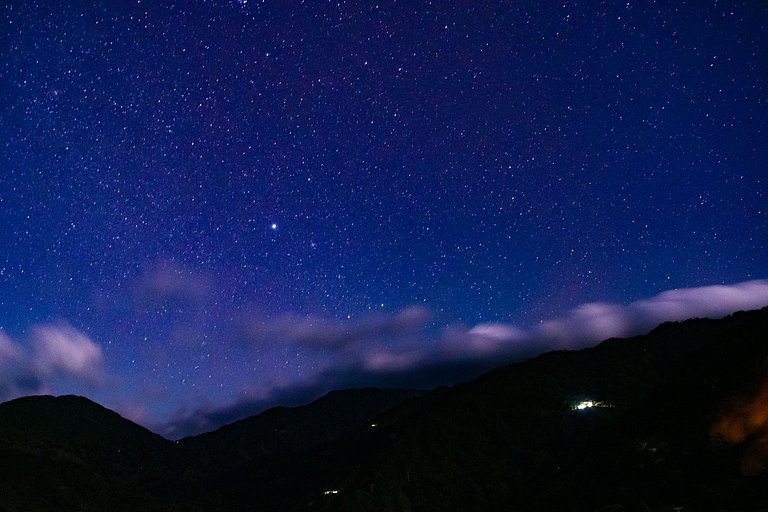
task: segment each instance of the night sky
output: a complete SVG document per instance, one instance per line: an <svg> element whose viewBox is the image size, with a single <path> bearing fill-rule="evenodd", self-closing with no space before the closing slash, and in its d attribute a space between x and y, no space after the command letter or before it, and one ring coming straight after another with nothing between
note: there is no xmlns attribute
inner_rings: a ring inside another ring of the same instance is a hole
<svg viewBox="0 0 768 512"><path fill-rule="evenodd" d="M335 388L369 385L430 386L472 376L475 371L551 348L585 346L608 336L642 333L660 322L768 305L768 5L764 2L379 2L188 1L42 2L13 0L2 4L0 45L0 400L36 393L81 393L170 437L204 430L275 404L301 404Z"/></svg>

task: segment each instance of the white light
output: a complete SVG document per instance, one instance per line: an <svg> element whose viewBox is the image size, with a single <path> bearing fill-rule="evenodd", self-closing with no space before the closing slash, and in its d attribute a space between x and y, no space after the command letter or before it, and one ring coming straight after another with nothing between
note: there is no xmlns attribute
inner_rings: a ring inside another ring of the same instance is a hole
<svg viewBox="0 0 768 512"><path fill-rule="evenodd" d="M272 225L271 223L271 229L276 230L277 228L277 224L273 223Z"/></svg>
<svg viewBox="0 0 768 512"><path fill-rule="evenodd" d="M339 492L339 490L325 490L323 494L325 495L338 494Z"/></svg>

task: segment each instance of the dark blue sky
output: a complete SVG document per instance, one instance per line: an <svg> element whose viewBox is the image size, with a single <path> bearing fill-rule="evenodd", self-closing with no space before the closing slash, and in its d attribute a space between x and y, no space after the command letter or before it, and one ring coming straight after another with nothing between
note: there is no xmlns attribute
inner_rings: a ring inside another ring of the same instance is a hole
<svg viewBox="0 0 768 512"><path fill-rule="evenodd" d="M242 405L300 401L335 386L448 379L468 360L502 361L509 348L473 346L473 326L506 326L505 343L544 320L565 317L585 303L629 305L668 290L738 283L767 277L768 234L767 51L768 7L762 2L333 2L186 1L182 2L5 2L0 37L0 329L0 399L33 392L80 392L152 426ZM764 282L746 294L760 304ZM454 369L426 371L439 362Z"/></svg>

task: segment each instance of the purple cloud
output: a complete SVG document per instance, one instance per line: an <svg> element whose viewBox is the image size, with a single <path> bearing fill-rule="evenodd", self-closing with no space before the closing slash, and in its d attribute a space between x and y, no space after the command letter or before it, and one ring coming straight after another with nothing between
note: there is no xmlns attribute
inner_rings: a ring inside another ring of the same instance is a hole
<svg viewBox="0 0 768 512"><path fill-rule="evenodd" d="M395 344L418 333L432 320L433 316L429 310L421 306L412 306L393 314L377 314L351 322L334 321L311 315L298 315L290 314L271 319L260 318L254 314L246 315L242 320L244 336L248 341L259 345L291 343L304 348L317 348L342 350L358 346L362 343L385 339Z"/></svg>
<svg viewBox="0 0 768 512"><path fill-rule="evenodd" d="M560 347L575 347L582 346L608 338L635 335L646 331L661 323L669 321L679 321L696 317L719 318L739 310L757 309L768 305L768 280L756 280L729 285L720 285L681 289L666 291L648 299L639 300L625 306L616 304L594 303L581 305L562 317L543 322L531 332L531 339L541 342L551 342Z"/></svg>
<svg viewBox="0 0 768 512"><path fill-rule="evenodd" d="M41 390L41 384L39 380L30 369L27 360L25 352L22 346L16 343L0 331L0 400L6 400L18 397L27 394L34 394Z"/></svg>
<svg viewBox="0 0 768 512"><path fill-rule="evenodd" d="M320 350L325 357L312 372L305 372L299 377L290 374L260 382L252 391L231 405L211 404L181 409L169 423L156 429L160 432L175 437L210 429L276 405L305 403L332 389L368 386L403 387L426 387L465 380L506 362L524 359L552 349L586 347L610 337L629 336L646 332L660 323L704 316L719 317L740 310L759 308L768 305L768 280L674 290L628 304L592 303L580 305L562 316L544 321L529 328L503 323L484 323L473 326L449 325L437 336L430 335L425 328L433 321L433 313L421 306L414 306L392 314L380 314L350 322L333 321L309 316L287 315L271 320L248 316L249 328L246 339L260 351L292 344L298 349Z"/></svg>
<svg viewBox="0 0 768 512"><path fill-rule="evenodd" d="M103 356L100 347L84 334L66 324L37 326L32 328L32 342L34 350L32 356L33 365L42 376L53 375L72 377L93 384L101 383L104 379Z"/></svg>
<svg viewBox="0 0 768 512"><path fill-rule="evenodd" d="M141 304L155 304L167 301L177 301L196 304L203 300L210 292L212 288L212 279L207 275L189 270L171 261L161 261L145 269L135 286L134 291L135 297Z"/></svg>
<svg viewBox="0 0 768 512"><path fill-rule="evenodd" d="M85 384L88 388L103 383L106 377L103 361L103 355L100 347L81 332L66 324L32 326L28 344L22 344L16 342L0 331L0 400L8 400L26 395L49 393L64 379L71 385Z"/></svg>
<svg viewBox="0 0 768 512"><path fill-rule="evenodd" d="M292 343L307 347L343 347L352 342L353 338L350 334L349 330L342 325L317 316L288 314L272 319L260 318L254 314L247 314L241 321L243 335L246 341L260 346L272 344Z"/></svg>
<svg viewBox="0 0 768 512"><path fill-rule="evenodd" d="M439 362L446 363L468 360L507 360L530 356L556 348L582 348L611 337L625 337L646 332L660 323L698 317L718 318L739 310L757 309L768 305L768 280L756 280L736 284L699 287L666 291L655 296L625 305L606 303L589 303L578 306L563 316L546 320L531 328L501 323L483 323L470 328L455 325L446 327L440 337L432 343L398 344L361 352L359 356L359 367L376 372L397 372Z"/></svg>
<svg viewBox="0 0 768 512"><path fill-rule="evenodd" d="M400 371L409 370L414 368L424 361L425 357L423 352L417 350L413 350L406 352L397 352L382 350L372 350L365 354L361 361L364 370L375 372Z"/></svg>
<svg viewBox="0 0 768 512"><path fill-rule="evenodd" d="M545 321L535 328L529 335L533 339L552 342L557 346L569 347L615 337L625 336L632 333L634 323L631 312L631 307L625 307L613 304L601 303L588 303L579 306L570 311L566 316Z"/></svg>
<svg viewBox="0 0 768 512"><path fill-rule="evenodd" d="M2 332L0 332L0 369L13 365L23 358L23 349Z"/></svg>
<svg viewBox="0 0 768 512"><path fill-rule="evenodd" d="M654 325L664 321L678 321L693 317L710 317L715 318L725 316L737 310L757 309L768 305L768 280L754 280L730 285L719 285L666 291L650 299L635 302L630 305L631 316L637 320L649 324Z"/></svg>
<svg viewBox="0 0 768 512"><path fill-rule="evenodd" d="M544 321L529 330L506 324L493 324L476 327L468 332L497 343L500 348L506 345L523 342L533 345L541 345L542 351L551 348L577 348L613 337L630 336L644 332L663 322L677 321L698 317L718 318L740 310L757 309L768 305L768 280L757 280L728 285L705 286L666 291L648 299L639 300L626 305L602 303L583 304L573 309L564 316Z"/></svg>

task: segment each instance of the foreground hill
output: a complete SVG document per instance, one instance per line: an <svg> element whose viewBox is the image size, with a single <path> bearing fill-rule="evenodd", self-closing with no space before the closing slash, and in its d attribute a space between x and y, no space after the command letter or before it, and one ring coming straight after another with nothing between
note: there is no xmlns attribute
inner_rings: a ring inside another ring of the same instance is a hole
<svg viewBox="0 0 768 512"><path fill-rule="evenodd" d="M176 456L173 443L82 397L70 396L36 396L17 399L0 405L0 511L56 510L107 510L119 504L122 509L149 510L161 509L174 510L172 497L179 491L179 483L172 473Z"/></svg>
<svg viewBox="0 0 768 512"><path fill-rule="evenodd" d="M319 469L324 462L311 459L317 451L351 437L361 430L365 430L378 415L407 400L425 394L419 391L366 388L366 389L334 391L306 406L292 408L276 407L257 415L223 427L214 432L184 439L178 443L191 462L184 478L207 483L196 488L200 491L190 496L195 504L229 503L234 508L253 502L279 510L292 505L298 496L310 496L325 485L326 477ZM217 489L214 493L210 491L211 484Z"/></svg>
<svg viewBox="0 0 768 512"><path fill-rule="evenodd" d="M625 340L609 340L596 347L576 352L555 352L490 372L477 380L426 396L419 408L408 402L381 420L379 429L353 448L360 461L371 461L342 474L331 500L316 501L316 507L325 510L640 510L671 510L680 506L687 510L768 510L768 402L765 391L768 381L768 309L757 312L740 313L722 320L698 320L662 325L647 335ZM727 444L727 426L742 423L744 443ZM602 407L575 408L587 400Z"/></svg>
<svg viewBox="0 0 768 512"><path fill-rule="evenodd" d="M0 512L39 510L202 510L201 506L214 507L219 496L232 494L228 481L231 475L239 475L245 465L257 464L261 468L274 468L287 455L303 452L319 444L327 444L368 423L371 418L423 391L370 389L335 391L308 405L294 408L277 407L210 433L175 442L169 441L85 398L74 396L31 396L0 404ZM267 488L274 485L275 477L270 474L264 484ZM254 493L252 489L244 499L252 500Z"/></svg>
<svg viewBox="0 0 768 512"><path fill-rule="evenodd" d="M373 389L333 393L301 409L277 408L207 434L171 443L86 400L73 397L32 397L0 405L0 510L122 509L127 510L346 510L350 511L553 510L768 510L768 308L715 320L700 319L662 325L643 337L609 340L589 350L555 352L495 370L465 384L426 393Z"/></svg>

